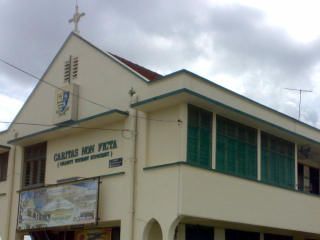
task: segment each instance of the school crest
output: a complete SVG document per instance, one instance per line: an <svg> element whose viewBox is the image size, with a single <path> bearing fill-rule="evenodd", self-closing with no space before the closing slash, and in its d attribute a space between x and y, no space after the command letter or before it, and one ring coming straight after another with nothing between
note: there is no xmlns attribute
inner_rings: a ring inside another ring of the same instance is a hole
<svg viewBox="0 0 320 240"><path fill-rule="evenodd" d="M56 105L57 113L57 114L62 115L66 113L69 109L69 105L70 93L69 91L64 91L62 90L57 93Z"/></svg>
<svg viewBox="0 0 320 240"><path fill-rule="evenodd" d="M68 84L59 88L56 89L53 104L54 102L54 116L53 120L55 124L57 124L69 121L73 121L77 120L78 112L78 100L79 90L78 85L71 83L73 84Z"/></svg>

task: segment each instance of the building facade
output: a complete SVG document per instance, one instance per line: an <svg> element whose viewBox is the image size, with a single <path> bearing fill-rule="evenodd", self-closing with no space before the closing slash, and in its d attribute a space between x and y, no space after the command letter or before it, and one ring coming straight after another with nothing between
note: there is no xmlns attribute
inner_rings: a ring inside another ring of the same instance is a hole
<svg viewBox="0 0 320 240"><path fill-rule="evenodd" d="M40 239L175 240L296 240L320 238L319 158L320 154L320 134L319 130L228 90L186 70L180 70L164 77L118 56L100 50L84 39L72 32L65 42L8 130L0 134L0 235L3 240L19 240L27 236L36 240Z"/></svg>

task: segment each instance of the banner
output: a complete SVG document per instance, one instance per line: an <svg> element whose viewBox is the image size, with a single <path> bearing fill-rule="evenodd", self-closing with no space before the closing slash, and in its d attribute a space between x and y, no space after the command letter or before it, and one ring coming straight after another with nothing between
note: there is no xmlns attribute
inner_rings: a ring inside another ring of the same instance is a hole
<svg viewBox="0 0 320 240"><path fill-rule="evenodd" d="M75 240L111 240L112 229L110 228L106 228L108 229L98 229L90 230L76 231L75 234Z"/></svg>
<svg viewBox="0 0 320 240"><path fill-rule="evenodd" d="M20 192L19 211L17 229L20 230L36 229L70 225L89 224L96 222L97 216L98 197L99 185L98 179L92 179L81 181L51 186L46 188L33 189Z"/></svg>

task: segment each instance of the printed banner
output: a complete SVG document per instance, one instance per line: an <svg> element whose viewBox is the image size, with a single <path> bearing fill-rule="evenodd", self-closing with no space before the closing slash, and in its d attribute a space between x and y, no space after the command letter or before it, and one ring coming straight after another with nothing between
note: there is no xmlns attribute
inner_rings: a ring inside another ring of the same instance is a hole
<svg viewBox="0 0 320 240"><path fill-rule="evenodd" d="M106 228L108 229L98 229L90 230L76 231L75 238L75 240L111 240L112 229L110 228Z"/></svg>
<svg viewBox="0 0 320 240"><path fill-rule="evenodd" d="M79 181L67 184L56 185L51 187L37 189L24 191L20 193L19 209L17 229L22 230L44 228L71 225L86 224L95 223L97 218L98 195L99 187L98 179L90 179L92 180Z"/></svg>

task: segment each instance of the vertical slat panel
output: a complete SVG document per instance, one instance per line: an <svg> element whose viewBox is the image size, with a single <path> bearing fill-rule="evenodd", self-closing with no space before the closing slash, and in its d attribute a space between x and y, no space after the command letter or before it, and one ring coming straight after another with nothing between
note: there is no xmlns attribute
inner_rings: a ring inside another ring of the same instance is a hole
<svg viewBox="0 0 320 240"><path fill-rule="evenodd" d="M205 168L211 167L211 159L212 137L212 113L196 107L189 105L188 108L188 130L187 157L187 161L193 164L195 164Z"/></svg>
<svg viewBox="0 0 320 240"><path fill-rule="evenodd" d="M252 128L222 117L217 115L217 145L216 162L217 170L245 177L256 179L257 177L257 131ZM223 142L223 152L218 148L222 147Z"/></svg>
<svg viewBox="0 0 320 240"><path fill-rule="evenodd" d="M290 188L294 188L295 177L294 154L294 144L290 142L266 133L262 133L262 149L261 153L262 163L262 180L269 183L286 187Z"/></svg>

